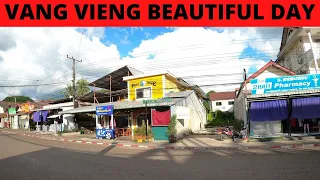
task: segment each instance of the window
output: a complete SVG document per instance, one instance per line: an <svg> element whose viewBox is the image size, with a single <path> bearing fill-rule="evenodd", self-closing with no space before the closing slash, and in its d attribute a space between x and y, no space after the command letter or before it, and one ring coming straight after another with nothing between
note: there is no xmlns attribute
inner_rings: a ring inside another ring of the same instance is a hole
<svg viewBox="0 0 320 180"><path fill-rule="evenodd" d="M216 102L216 106L221 106L222 104L222 102Z"/></svg>
<svg viewBox="0 0 320 180"><path fill-rule="evenodd" d="M142 88L136 89L136 97L137 99L146 98L151 98L151 87L147 87L149 88Z"/></svg>
<svg viewBox="0 0 320 180"><path fill-rule="evenodd" d="M228 105L234 105L234 101L230 101L229 100Z"/></svg>

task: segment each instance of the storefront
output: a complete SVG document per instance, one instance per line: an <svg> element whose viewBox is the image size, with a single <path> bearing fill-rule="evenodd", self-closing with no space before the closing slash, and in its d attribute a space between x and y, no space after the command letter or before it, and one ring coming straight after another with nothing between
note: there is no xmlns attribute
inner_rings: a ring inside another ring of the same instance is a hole
<svg viewBox="0 0 320 180"><path fill-rule="evenodd" d="M251 80L252 90L251 94L247 96L247 102L248 110L247 114L248 118L248 125L250 132L250 136L256 137L265 136L281 136L286 135L290 136L313 135L320 133L319 126L320 128L320 85L318 82L320 75L316 74L312 74L310 75L287 76L272 78L267 78L263 80L259 80L255 79Z"/></svg>

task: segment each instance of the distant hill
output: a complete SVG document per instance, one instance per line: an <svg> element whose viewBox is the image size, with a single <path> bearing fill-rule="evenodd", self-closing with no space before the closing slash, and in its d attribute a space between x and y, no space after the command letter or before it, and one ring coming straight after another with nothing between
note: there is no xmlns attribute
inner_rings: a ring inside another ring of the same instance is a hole
<svg viewBox="0 0 320 180"><path fill-rule="evenodd" d="M8 96L10 97L6 97L6 98L2 100L4 101L11 102L24 103L28 101L30 102L34 102L34 100L27 96Z"/></svg>

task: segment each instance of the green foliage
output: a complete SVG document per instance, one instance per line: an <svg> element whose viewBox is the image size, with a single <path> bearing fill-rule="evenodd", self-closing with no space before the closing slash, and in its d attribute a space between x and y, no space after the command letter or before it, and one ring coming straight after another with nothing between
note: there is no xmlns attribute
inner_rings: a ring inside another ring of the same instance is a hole
<svg viewBox="0 0 320 180"><path fill-rule="evenodd" d="M90 92L89 83L88 81L82 78L83 79L78 80L76 83L76 97L81 96L89 92ZM62 92L66 98L70 98L68 97L73 96L73 85L71 84L67 84L67 86Z"/></svg>
<svg viewBox="0 0 320 180"><path fill-rule="evenodd" d="M34 102L35 101L30 98L31 97L23 96L8 96L10 97L6 97L6 98L2 100L5 101L10 102L14 102L16 101L18 103L24 103L28 101L30 102Z"/></svg>
<svg viewBox="0 0 320 180"><path fill-rule="evenodd" d="M207 111L208 113L209 111L208 115L209 114L211 110L210 106L211 107L210 105L211 101L209 100L205 100L203 103L203 104L205 107ZM212 93L216 93L214 92L216 91L212 90L206 93L206 95L207 98L210 98L210 94Z"/></svg>
<svg viewBox="0 0 320 180"><path fill-rule="evenodd" d="M137 136L145 136L146 134L146 126L145 128L146 125L144 120L142 120L142 124L141 127L138 127L134 129L134 135Z"/></svg>
<svg viewBox="0 0 320 180"><path fill-rule="evenodd" d="M223 112L219 110L218 110L214 112L210 112L211 116L212 116L212 120L208 118L209 123L205 126L207 127L226 126L233 126L235 130L241 130L241 129L243 122L235 119L233 113L227 112Z"/></svg>
<svg viewBox="0 0 320 180"><path fill-rule="evenodd" d="M166 132L167 137L175 137L177 133L176 125L177 121L176 123L177 119L176 121L176 115L173 115L170 120L170 122L168 126L168 128Z"/></svg>

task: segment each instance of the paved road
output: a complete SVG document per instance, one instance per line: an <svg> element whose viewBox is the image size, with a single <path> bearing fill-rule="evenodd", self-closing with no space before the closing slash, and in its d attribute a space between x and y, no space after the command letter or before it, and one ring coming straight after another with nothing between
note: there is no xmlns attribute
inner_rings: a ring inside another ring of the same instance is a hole
<svg viewBox="0 0 320 180"><path fill-rule="evenodd" d="M232 151L195 151L159 149L157 150L130 148L114 147L109 147L97 145L76 144L65 142L61 142L37 139L13 135L0 134L0 180L59 180L88 179L92 180L99 179L124 180L128 179L151 180L164 180L169 179L180 180L207 180L216 179L223 180L232 179L236 180L261 179L273 179L290 180L299 179L318 180L320 176L320 149L300 150L295 149L281 150L254 150Z"/></svg>

